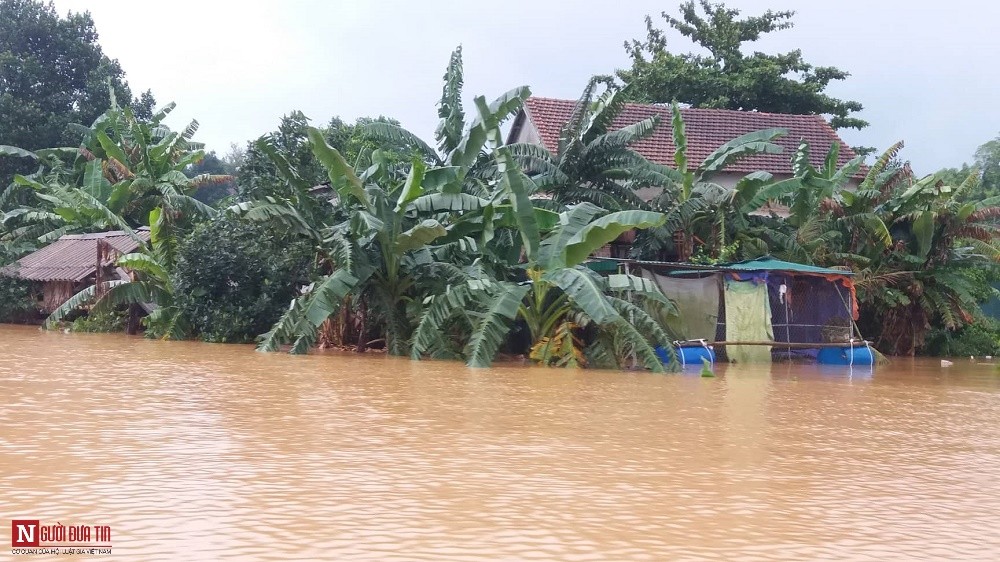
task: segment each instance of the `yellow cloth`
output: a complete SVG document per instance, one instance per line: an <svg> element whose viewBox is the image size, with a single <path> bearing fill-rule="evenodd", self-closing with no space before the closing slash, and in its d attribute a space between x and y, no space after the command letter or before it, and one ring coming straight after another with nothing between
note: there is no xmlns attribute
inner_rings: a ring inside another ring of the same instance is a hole
<svg viewBox="0 0 1000 562"><path fill-rule="evenodd" d="M743 282L730 279L725 280L725 293L726 341L773 341L773 334L771 322L771 313L766 284L756 284L750 281ZM726 351L730 361L738 363L766 363L771 361L771 346L751 346L727 345Z"/></svg>

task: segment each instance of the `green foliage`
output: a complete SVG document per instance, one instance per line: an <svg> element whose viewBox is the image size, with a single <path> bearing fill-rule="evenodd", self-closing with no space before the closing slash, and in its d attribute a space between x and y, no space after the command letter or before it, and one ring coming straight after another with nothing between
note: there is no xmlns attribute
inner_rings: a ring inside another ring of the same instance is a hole
<svg viewBox="0 0 1000 562"><path fill-rule="evenodd" d="M101 312L86 314L75 319L70 325L69 329L74 332L95 332L100 333L125 332L128 319L128 307L121 307Z"/></svg>
<svg viewBox="0 0 1000 562"><path fill-rule="evenodd" d="M653 164L631 148L632 144L650 135L660 123L656 116L615 131L609 130L611 123L624 107L625 93L616 88L609 77L595 76L587 84L573 114L561 132L558 150L555 154L541 146L533 144L513 144L506 148L510 154L524 170L528 171L537 187L551 195L553 201L565 205L586 202L612 210L620 210L640 207L642 203L635 190L657 185L662 181L663 168ZM598 88L603 85L606 90L598 96Z"/></svg>
<svg viewBox="0 0 1000 562"><path fill-rule="evenodd" d="M702 360L702 367L700 372L700 376L704 378L711 378L715 377L711 362L707 359L703 357Z"/></svg>
<svg viewBox="0 0 1000 562"><path fill-rule="evenodd" d="M116 98L128 104L137 115L148 117L154 104L152 94L147 91L138 99L133 99L123 71L117 61L106 56L97 42L98 35L90 14L86 12L71 13L61 18L52 4L33 0L0 0L0 145L10 145L29 150L60 146L75 146L79 139L67 129L71 123L90 123L109 106L109 81ZM0 156L0 187L6 187L14 173L27 173L35 168L33 163Z"/></svg>
<svg viewBox="0 0 1000 562"><path fill-rule="evenodd" d="M193 179L200 178L198 188L192 195L195 199L207 205L213 206L225 199L230 198L236 194L236 181L235 174L237 169L234 164L218 157L214 150L205 155L201 161L187 167L184 171L185 176Z"/></svg>
<svg viewBox="0 0 1000 562"><path fill-rule="evenodd" d="M542 365L548 366L574 368L581 368L586 366L586 359L583 342L574 332L579 326L571 322L563 322L556 329L552 337L545 336L532 346L529 357L534 361Z"/></svg>
<svg viewBox="0 0 1000 562"><path fill-rule="evenodd" d="M184 231L201 220L215 216L217 211L190 196L198 187L215 176L203 174L191 179L182 172L203 157L201 145L191 140L199 125L194 120L180 132L172 131L160 123L175 105L169 104L147 119L141 119L129 108L120 108L112 94L112 106L89 128L77 127L83 138L80 149L69 151L56 150L36 151L35 156L44 162L41 169L30 176L15 176L16 185L29 190L38 202L36 207L20 206L7 214L32 221L12 229L6 224L2 239L10 245L32 241L47 243L68 232L91 232L113 229L120 230L137 242L138 247L133 253L120 256L115 265L128 271L128 278L103 280L82 290L56 309L44 322L47 327L55 326L82 306L91 305L91 314L102 314L128 305L133 311L142 306L149 314L144 320L147 336L177 339L186 337L191 329L186 318L175 304L175 292L170 276L176 262L178 241ZM148 244L137 232L136 225L148 226L150 235Z"/></svg>
<svg viewBox="0 0 1000 562"><path fill-rule="evenodd" d="M435 135L439 152L399 126L376 122L365 128L369 139L392 146L404 145L413 157L407 163L377 149L363 167L352 163L316 129L305 128L305 135L316 161L323 167L337 206L331 211L317 212L300 193L311 183L275 140L258 143L285 183L270 197L230 207L231 212L300 228L307 223L319 234L319 252L331 270L296 298L260 342L260 350L273 351L290 342L292 353L304 353L317 342L320 332L348 304L363 326L374 326L390 353L424 357L463 356L471 367L488 367L518 325L531 335L527 348L544 340L565 342L569 332L557 328L575 322L592 332L614 334L607 357L636 356L648 369L664 370L652 347L670 338L646 308L632 303L633 299L661 313L672 306L654 286L638 278L611 282L578 265L595 250L628 230L663 225L662 214L635 208L610 213L590 203L575 204L562 214L538 207L531 198L541 189L520 167L524 160L539 157L531 146L502 147L500 125L519 111L529 92L526 87L512 89L488 104L483 96L475 97L475 117L467 124L461 101L462 74L460 50L456 50L449 63L438 114L442 122ZM614 163L620 173L641 169L643 160L627 150L627 145L652 131L655 121L609 133L612 115L620 106L611 94L598 102L609 109L587 116L588 126L579 125L571 152L627 156ZM582 340L570 360L536 348L537 352L559 364L584 363Z"/></svg>
<svg viewBox="0 0 1000 562"><path fill-rule="evenodd" d="M698 107L721 108L795 114L833 114L832 127L863 128L868 123L852 115L863 108L860 103L835 98L824 92L834 82L844 80L850 75L835 67L818 67L806 62L799 50L773 55L753 50L751 45L767 34L789 28L794 11L770 11L741 19L739 10L702 0L696 4L693 0L681 4L679 18L665 12L661 15L668 25L709 54L687 53L679 54L669 51L665 32L655 27L651 18L646 16L647 38L625 42L625 47L632 60L632 67L617 74L629 87L629 99L645 103L669 103L675 101Z"/></svg>
<svg viewBox="0 0 1000 562"><path fill-rule="evenodd" d="M746 229L738 235L744 252L768 252L782 259L825 266L849 266L854 271L862 332L882 351L895 355L910 355L934 349L946 349L955 334L969 327L981 316L979 304L994 294L990 284L1000 253L997 242L1000 197L966 201L963 196L976 188L978 177L975 173L949 185L938 174L914 179L908 165L897 160L902 143L897 143L876 160L856 189L849 189L849 180L860 169L857 159L837 170L835 146L819 170L808 164L808 146L801 146L791 160L796 177L759 190L744 209L748 211L765 201L776 201L789 208L788 219L745 217ZM980 333L974 329L967 338L978 338Z"/></svg>
<svg viewBox="0 0 1000 562"><path fill-rule="evenodd" d="M993 197L1000 196L1000 135L978 147L974 155L974 160L972 164L964 164L960 167L941 170L937 175L948 185L959 185L969 177L974 175L978 177L978 184L960 197L965 201L973 201Z"/></svg>
<svg viewBox="0 0 1000 562"><path fill-rule="evenodd" d="M89 127L78 126L74 128L81 137L79 149L58 148L37 150L32 153L39 164L38 171L29 175L18 175L0 200L0 208L6 211L0 232L0 241L10 247L26 246L30 249L51 242L68 233L122 230L137 240L134 230L141 226L153 226L149 219L156 208L163 219L163 232L186 227L199 220L213 215L216 211L191 196L200 186L227 177L203 174L193 178L184 175L183 170L202 159L201 145L190 140L197 129L197 121L193 121L181 132L172 131L161 123L175 105L168 104L149 119L139 118L131 108L118 106L112 95L112 106Z"/></svg>
<svg viewBox="0 0 1000 562"><path fill-rule="evenodd" d="M640 211L625 211L594 218L606 211L584 202L563 213L557 225L542 239L536 222L526 214L516 214L528 260L526 282L520 283L480 279L470 280L453 290L431 297L414 335L411 356L433 355L446 345L440 339L450 321L471 323L471 335L464 354L470 367L488 367L516 321L524 322L531 336L531 354L545 364L578 365L584 361L583 344L576 345L567 333L558 331L573 315L575 324L592 326L596 337L619 342L618 346L608 343L598 355L597 365L618 356L617 350L625 346L649 369L659 372L664 369L653 347L671 340L657 320L644 309L615 296L620 293L628 293L639 301L660 302L670 307L669 301L649 281L629 276L615 276L606 279L579 265L579 255L586 255L604 243L611 234L634 228L645 228L662 223L663 215ZM529 190L527 178L504 182L507 190ZM520 170L507 168L505 173L515 177L522 176ZM537 250L527 254L528 244L537 244Z"/></svg>
<svg viewBox="0 0 1000 562"><path fill-rule="evenodd" d="M931 330L927 336L926 353L933 356L960 357L995 355L1000 355L1000 320L985 318L954 331L938 327Z"/></svg>
<svg viewBox="0 0 1000 562"><path fill-rule="evenodd" d="M247 145L243 160L236 173L237 199L244 202L284 193L288 172L293 170L307 188L327 182L327 173L313 152L308 137L310 119L297 110L281 118L278 129ZM371 164L370 157L375 150L381 150L393 159L406 157L410 152L405 142L395 139L391 141L375 142L368 136L367 127L399 127L399 122L394 119L381 116L376 118L362 117L350 125L338 117L333 117L327 125L317 129L328 145L340 152L351 166L359 165L365 167ZM280 164L274 160L274 153L280 154L287 164ZM262 141L275 150L272 154L262 149Z"/></svg>
<svg viewBox="0 0 1000 562"><path fill-rule="evenodd" d="M178 310L187 317L194 333L205 342L251 342L279 318L300 286L308 285L312 264L312 247L307 240L283 234L265 224L232 218L221 218L197 225L179 244L177 263L171 272Z"/></svg>
<svg viewBox="0 0 1000 562"><path fill-rule="evenodd" d="M697 166L693 166L687 154L686 127L679 104L673 103L671 125L675 151L674 161L676 170L661 166L656 171L661 192L642 207L666 214L665 223L640 233L632 249L633 256L642 259L666 259L686 262L700 251L715 259L727 245L728 236L747 226L746 214L757 210L770 199L761 195L781 188L784 184L799 185L799 178L775 182L770 173L758 172L746 175L732 191L713 182L713 178L731 164L756 154L778 154L782 150L773 140L787 133L785 129L770 129L751 132L724 143L710 154ZM701 248L695 243L696 239L701 240Z"/></svg>
<svg viewBox="0 0 1000 562"><path fill-rule="evenodd" d="M35 319L38 314L36 310L32 290L32 282L5 276L0 276L0 322L13 323Z"/></svg>

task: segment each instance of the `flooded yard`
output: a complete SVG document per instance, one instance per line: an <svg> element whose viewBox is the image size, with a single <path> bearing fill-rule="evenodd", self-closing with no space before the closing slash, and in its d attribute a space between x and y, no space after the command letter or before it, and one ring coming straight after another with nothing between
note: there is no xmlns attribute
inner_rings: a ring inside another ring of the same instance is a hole
<svg viewBox="0 0 1000 562"><path fill-rule="evenodd" d="M945 369L938 360L900 360L877 370L784 365L717 369L718 376L550 370L517 365L474 371L454 362L425 362L355 354L263 355L246 346L151 341L117 335L43 333L34 328L2 326L0 330L0 499L2 518L110 526L115 559L129 560L645 560L987 560L1000 558L1000 376L992 365L962 359Z"/></svg>

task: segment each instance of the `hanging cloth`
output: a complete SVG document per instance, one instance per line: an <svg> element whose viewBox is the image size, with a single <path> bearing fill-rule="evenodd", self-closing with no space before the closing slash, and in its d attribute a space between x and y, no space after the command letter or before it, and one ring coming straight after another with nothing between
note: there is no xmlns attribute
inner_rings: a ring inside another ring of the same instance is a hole
<svg viewBox="0 0 1000 562"><path fill-rule="evenodd" d="M771 321L771 313L766 284L732 279L725 279L725 305L726 341L774 341ZM730 361L738 363L766 363L771 361L771 346L751 346L727 345L726 351Z"/></svg>
<svg viewBox="0 0 1000 562"><path fill-rule="evenodd" d="M691 340L702 339L713 342L716 338L716 331L719 314L719 305L720 295L718 274L702 278L686 277L673 277L656 274L645 269L642 276L655 282L664 294L673 301L678 310L678 316L669 320L668 325L679 337Z"/></svg>

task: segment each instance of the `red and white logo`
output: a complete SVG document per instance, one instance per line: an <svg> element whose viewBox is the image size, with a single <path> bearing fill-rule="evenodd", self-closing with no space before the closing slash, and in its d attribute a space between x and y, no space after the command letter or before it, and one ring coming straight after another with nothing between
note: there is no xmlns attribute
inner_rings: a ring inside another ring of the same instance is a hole
<svg viewBox="0 0 1000 562"><path fill-rule="evenodd" d="M12 547L38 547L40 543L40 529L39 520L12 520L11 524L12 540Z"/></svg>

